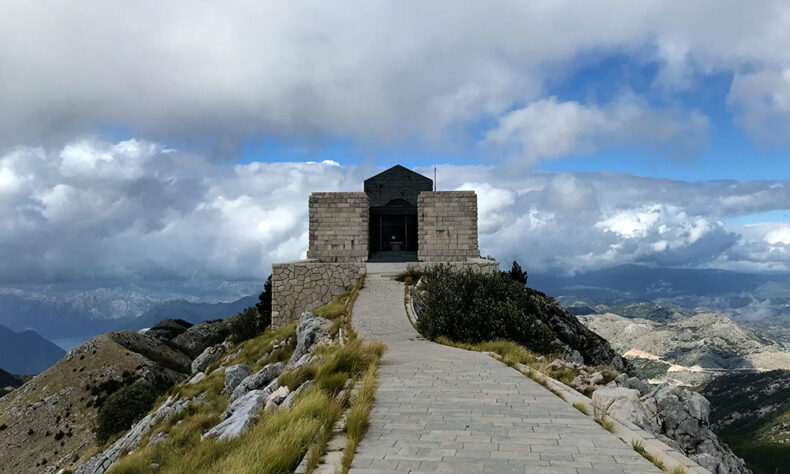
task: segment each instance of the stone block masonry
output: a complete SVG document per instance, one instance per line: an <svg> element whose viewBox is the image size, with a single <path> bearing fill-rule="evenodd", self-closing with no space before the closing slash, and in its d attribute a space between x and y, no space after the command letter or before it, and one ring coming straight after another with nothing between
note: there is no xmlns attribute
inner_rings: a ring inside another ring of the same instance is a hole
<svg viewBox="0 0 790 474"><path fill-rule="evenodd" d="M479 258L477 226L477 198L474 191L437 191L439 192L420 192L418 199L418 260L422 262L463 261L469 258Z"/></svg>
<svg viewBox="0 0 790 474"><path fill-rule="evenodd" d="M420 271L424 271L436 265L446 265L455 271L465 271L469 269L477 273L488 274L492 274L499 271L499 264L497 261L480 258L471 258L464 261L429 262L416 262L406 264L407 268L413 268Z"/></svg>
<svg viewBox="0 0 790 474"><path fill-rule="evenodd" d="M365 262L368 257L369 232L368 228L369 214L369 207L367 195L361 192L327 193L312 193L309 199L309 249L306 257L321 262Z"/></svg>
<svg viewBox="0 0 790 474"><path fill-rule="evenodd" d="M306 260L294 262L274 264L272 270L272 327L277 329L297 320L303 311L312 311L330 302L348 288L354 285L359 278L366 272L365 262L328 263Z"/></svg>

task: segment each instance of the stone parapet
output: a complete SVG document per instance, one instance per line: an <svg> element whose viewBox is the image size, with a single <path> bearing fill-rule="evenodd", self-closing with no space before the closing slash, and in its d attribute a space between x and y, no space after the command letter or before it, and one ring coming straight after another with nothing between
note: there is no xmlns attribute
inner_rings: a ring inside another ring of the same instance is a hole
<svg viewBox="0 0 790 474"><path fill-rule="evenodd" d="M437 192L421 192L418 197L418 259L422 262L458 261L463 262L470 258L479 258L477 224L477 198L474 191L437 191Z"/></svg>
<svg viewBox="0 0 790 474"><path fill-rule="evenodd" d="M314 259L320 262L364 262L368 259L369 227L369 208L367 194L360 192L322 192L310 194L309 203L309 248L307 254L308 259Z"/></svg>
<svg viewBox="0 0 790 474"><path fill-rule="evenodd" d="M367 270L364 262L346 262L334 263L320 262L313 260L304 260L300 261L272 264L272 327L276 329L284 326L298 319L302 312L314 310L330 302L354 284Z"/></svg>

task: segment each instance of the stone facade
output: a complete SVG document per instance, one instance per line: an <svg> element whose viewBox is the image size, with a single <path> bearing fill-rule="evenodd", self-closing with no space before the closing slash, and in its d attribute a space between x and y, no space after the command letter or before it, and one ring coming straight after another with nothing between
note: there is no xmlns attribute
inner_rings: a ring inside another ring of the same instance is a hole
<svg viewBox="0 0 790 474"><path fill-rule="evenodd" d="M369 209L368 196L361 192L339 193L322 193L312 193L309 199L309 249L306 257L321 262L365 262L368 258L368 249L369 237L368 233Z"/></svg>
<svg viewBox="0 0 790 474"><path fill-rule="evenodd" d="M272 328L280 328L298 319L303 311L312 311L330 302L348 288L354 285L359 278L365 273L365 262L326 263L308 260L294 262L273 264L272 269Z"/></svg>
<svg viewBox="0 0 790 474"><path fill-rule="evenodd" d="M440 263L446 263L457 269L469 268L477 272L490 273L498 270L498 262L479 259L477 232L477 197L473 191L432 191L433 180L398 165L364 181L365 192L313 193L309 199L309 245L306 261L274 264L272 271L272 326L278 328L297 320L302 312L314 310L330 302L357 281L366 271L366 263L371 255L371 249L376 253L407 254L409 259L415 259L413 243L417 242L415 266L423 268ZM391 238L386 246L380 244L384 230ZM371 248L371 235L379 241L378 248ZM416 226L418 235L412 235Z"/></svg>
<svg viewBox="0 0 790 474"><path fill-rule="evenodd" d="M418 259L422 262L458 261L463 262L470 258L479 258L477 226L477 198L474 191L440 191L436 192L423 192L418 195Z"/></svg>

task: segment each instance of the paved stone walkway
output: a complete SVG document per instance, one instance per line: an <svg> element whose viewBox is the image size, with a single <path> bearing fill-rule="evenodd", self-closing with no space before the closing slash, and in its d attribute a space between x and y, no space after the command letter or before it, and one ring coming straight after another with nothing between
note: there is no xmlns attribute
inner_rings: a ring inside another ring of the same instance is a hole
<svg viewBox="0 0 790 474"><path fill-rule="evenodd" d="M593 421L527 377L486 355L444 346L422 339L410 324L405 313L402 284L370 272L353 310L353 324L361 337L383 340L388 346L379 370L380 385L370 420L370 427L358 449L350 472L357 474L394 472L515 473L652 473L661 472L617 438L604 430Z"/></svg>

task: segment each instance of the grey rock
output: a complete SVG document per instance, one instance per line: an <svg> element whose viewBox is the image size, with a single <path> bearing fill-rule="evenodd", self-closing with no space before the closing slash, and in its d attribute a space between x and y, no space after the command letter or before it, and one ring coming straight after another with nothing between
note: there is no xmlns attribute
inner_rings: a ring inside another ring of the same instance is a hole
<svg viewBox="0 0 790 474"><path fill-rule="evenodd" d="M249 366L244 364L238 364L225 368L225 372L224 393L232 394L242 381L252 373L252 372Z"/></svg>
<svg viewBox="0 0 790 474"><path fill-rule="evenodd" d="M281 362L267 365L254 374L249 375L239 382L231 393L231 400L235 400L252 390L256 390L262 388L277 378L281 374L286 366Z"/></svg>
<svg viewBox="0 0 790 474"><path fill-rule="evenodd" d="M172 342L192 358L195 358L203 352L206 348L215 344L222 343L226 337L230 334L229 328L225 321L214 321L210 322L202 322L191 327L184 332L173 339Z"/></svg>
<svg viewBox="0 0 790 474"><path fill-rule="evenodd" d="M639 390L639 395L647 395L652 389L651 385L640 378L634 377L627 377L626 380L618 384L619 386L627 388L632 388L635 390ZM625 375L624 373L620 375Z"/></svg>
<svg viewBox="0 0 790 474"><path fill-rule="evenodd" d="M284 407L290 406L296 396L314 383L312 380L308 380L298 387L297 389L290 393L288 395L279 406Z"/></svg>
<svg viewBox="0 0 790 474"><path fill-rule="evenodd" d="M604 379L603 375L599 372L594 372L590 375L589 380L589 384L593 385L597 385L601 383Z"/></svg>
<svg viewBox="0 0 790 474"><path fill-rule="evenodd" d="M205 373L203 372L199 372L193 376L187 383L190 384L195 384L199 382L205 378Z"/></svg>
<svg viewBox="0 0 790 474"><path fill-rule="evenodd" d="M248 430L257 414L265 405L266 399L271 394L263 390L252 390L237 400L233 402L229 408L230 414L227 418L201 436L201 442L209 437L215 436L220 440L227 440L235 438L239 436Z"/></svg>
<svg viewBox="0 0 790 474"><path fill-rule="evenodd" d="M210 365L219 360L226 351L227 350L223 344L207 347L203 352L194 359L191 365L191 373L204 372Z"/></svg>
<svg viewBox="0 0 790 474"><path fill-rule="evenodd" d="M331 325L331 321L317 316L309 312L303 312L297 326L296 334L297 342L296 347L288 363L288 367L300 360L306 354L312 351L316 345L325 342L329 340L329 328Z"/></svg>
<svg viewBox="0 0 790 474"><path fill-rule="evenodd" d="M567 346L561 357L563 359L570 362L578 364L584 364L584 359L580 352Z"/></svg>
<svg viewBox="0 0 790 474"><path fill-rule="evenodd" d="M282 386L269 395L266 399L265 404L264 411L268 412L271 411L281 404L289 394L290 390L286 386Z"/></svg>
<svg viewBox="0 0 790 474"><path fill-rule="evenodd" d="M742 474L750 472L743 460L736 456L726 444L721 443L709 427L709 403L703 396L680 387L662 383L642 398L642 403L647 412L653 431L674 441L690 457L712 472L718 474Z"/></svg>
<svg viewBox="0 0 790 474"><path fill-rule="evenodd" d="M652 431L651 422L640 400L640 396L637 390L619 387L614 388L601 388L592 393L592 398L593 406L598 407L614 419L622 421L628 421L651 433Z"/></svg>
<svg viewBox="0 0 790 474"><path fill-rule="evenodd" d="M230 402L223 414L225 418L232 416L235 411L245 403L241 400L245 397L243 396L239 398ZM260 392L260 395L264 397L264 401L269 395L279 388L279 385L276 379L271 381L267 386L261 389L256 389Z"/></svg>

